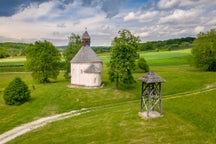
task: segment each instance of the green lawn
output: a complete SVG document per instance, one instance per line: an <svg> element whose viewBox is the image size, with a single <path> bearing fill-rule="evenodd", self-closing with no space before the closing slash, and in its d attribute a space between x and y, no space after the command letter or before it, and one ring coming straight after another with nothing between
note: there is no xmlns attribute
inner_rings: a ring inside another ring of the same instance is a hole
<svg viewBox="0 0 216 144"><path fill-rule="evenodd" d="M70 83L64 80L62 72L58 80L48 84L35 84L32 80L30 73L0 73L0 133L2 133L24 123L32 121L43 117L69 111L76 109L97 107L94 111L75 117L52 123L17 138L9 143L21 143L26 144L47 143L216 143L216 103L215 99L216 93L216 72L203 72L189 66L187 59L190 55L190 50L182 50L180 51L158 52L141 53L140 55L146 59L150 66L150 69L154 71L165 79L166 83L162 84L163 104L164 117L152 120L144 120L138 117L141 83L138 81L132 88L128 89L123 87L117 92L114 88L114 84L110 83L108 79L106 65L109 60L109 53L99 55L104 62L103 77L104 87L99 89L70 89L66 86ZM20 106L8 106L4 104L3 97L3 92L8 83L18 75L22 80L26 82L31 90L32 97L30 101ZM135 80L144 74L144 73L134 73ZM191 93L193 94L185 97L184 93ZM177 97L171 100L167 98ZM204 92L209 89L215 90ZM34 84L35 89L31 88Z"/></svg>

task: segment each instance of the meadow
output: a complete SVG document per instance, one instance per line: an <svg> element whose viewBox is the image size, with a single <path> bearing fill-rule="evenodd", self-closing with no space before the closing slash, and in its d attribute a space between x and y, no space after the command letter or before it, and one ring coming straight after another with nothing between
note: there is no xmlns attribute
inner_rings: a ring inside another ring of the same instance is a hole
<svg viewBox="0 0 216 144"><path fill-rule="evenodd" d="M74 117L52 123L21 136L9 142L10 144L17 143L21 144L38 143L42 144L59 143L151 143L216 143L216 104L215 100L216 92L216 72L204 72L190 66L189 59L191 55L189 49L186 50L158 52L141 52L139 57L144 57L149 65L151 70L155 72L165 79L167 82L162 84L163 109L163 117L158 119L146 120L142 119L138 116L140 101L141 82L137 81L131 88L120 87L118 91L115 90L115 84L109 82L107 72L107 64L109 60L109 53L99 54L104 63L103 70L103 77L104 87L97 89L79 89L81 88L72 89L68 88L69 81L64 80L62 72L57 80L47 84L35 84L31 77L31 73L14 73L0 72L0 134L22 124L36 120L42 117L53 115L73 110L78 110L82 108L88 108L93 111ZM24 104L19 106L6 106L3 100L3 92L9 82L16 77L19 77L28 84L31 91L31 100ZM136 80L145 73L133 73ZM4 63L14 63L5 59ZM15 61L16 62L22 62L24 59Z"/></svg>

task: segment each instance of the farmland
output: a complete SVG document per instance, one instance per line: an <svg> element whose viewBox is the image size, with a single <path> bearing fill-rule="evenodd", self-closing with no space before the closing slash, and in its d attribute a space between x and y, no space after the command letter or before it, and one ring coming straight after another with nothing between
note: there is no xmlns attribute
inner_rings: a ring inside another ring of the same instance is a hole
<svg viewBox="0 0 216 144"><path fill-rule="evenodd" d="M53 115L73 110L78 110L82 108L88 108L92 111L81 115L52 123L21 136L8 143L22 143L20 144L39 143L45 144L54 143L216 143L216 104L215 100L216 90L216 72L205 72L191 67L189 62L191 54L189 49L186 50L158 52L141 52L139 57L144 57L149 65L151 70L155 72L165 79L167 82L162 84L163 105L163 117L158 119L148 120L141 119L138 115L141 84L138 80L131 88L120 87L120 90L116 91L114 84L109 82L107 72L107 66L109 59L109 53L105 53L98 55L104 62L103 71L103 77L104 87L97 89L68 89L69 81L64 80L63 73L61 73L57 80L47 84L35 84L31 77L31 73L16 73L0 72L0 132L1 134L19 125L36 120L42 117ZM20 106L6 106L3 100L3 92L8 83L16 77L19 77L29 85L32 97L30 101ZM8 58L6 59L1 59L1 65L6 64L22 64L26 59L21 57L13 59ZM145 73L134 73L135 80Z"/></svg>

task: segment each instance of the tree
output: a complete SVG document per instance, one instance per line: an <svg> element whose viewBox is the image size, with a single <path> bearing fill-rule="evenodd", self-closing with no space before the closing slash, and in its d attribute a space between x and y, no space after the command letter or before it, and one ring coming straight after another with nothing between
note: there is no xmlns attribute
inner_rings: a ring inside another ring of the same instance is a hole
<svg viewBox="0 0 216 144"><path fill-rule="evenodd" d="M16 78L12 81L11 81L7 87L4 92L4 99L6 104L11 105L18 105L22 104L27 101L29 100L30 96L30 90L29 90L27 85L19 78L18 77Z"/></svg>
<svg viewBox="0 0 216 144"><path fill-rule="evenodd" d="M68 37L69 41L67 48L64 51L65 67L65 73L64 75L67 80L69 77L69 75L68 75L70 72L70 62L72 59L76 54L78 52L82 45L82 42L80 36L73 33L72 32L71 36Z"/></svg>
<svg viewBox="0 0 216 144"><path fill-rule="evenodd" d="M41 42L43 41L36 41L35 43L30 45L27 49L26 61L25 66L27 69L28 70L32 71L32 75L33 79L40 83L46 83L50 81L49 78L51 78L56 79L59 73L60 69L59 62L60 64L61 57L60 53L56 47L51 43L47 41Z"/></svg>
<svg viewBox="0 0 216 144"><path fill-rule="evenodd" d="M140 69L144 72L148 72L149 71L149 67L145 59L143 58L139 58L137 62L137 66L139 70Z"/></svg>
<svg viewBox="0 0 216 144"><path fill-rule="evenodd" d="M136 68L135 61L139 56L137 53L138 46L138 42L140 41L139 37L135 37L129 30L123 30L118 32L119 36L120 37L115 37L112 43L111 52L110 64L109 71L109 78L111 81L116 83L116 89L118 89L119 83L119 82L125 84L130 84L135 82L133 77L132 75L132 71Z"/></svg>
<svg viewBox="0 0 216 144"><path fill-rule="evenodd" d="M204 33L202 32L198 34L197 39L194 40L193 44L192 53L194 60L195 66L196 66L202 69L209 71L216 71L216 30L213 29L206 33Z"/></svg>

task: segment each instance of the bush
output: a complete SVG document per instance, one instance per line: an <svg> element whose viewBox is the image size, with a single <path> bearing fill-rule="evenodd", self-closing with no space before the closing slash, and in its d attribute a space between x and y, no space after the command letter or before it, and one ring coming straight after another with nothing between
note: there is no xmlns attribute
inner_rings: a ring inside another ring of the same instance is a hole
<svg viewBox="0 0 216 144"><path fill-rule="evenodd" d="M137 62L137 66L138 70L135 71L140 71L141 70L143 72L148 72L149 71L149 67L145 59L143 58L139 58Z"/></svg>
<svg viewBox="0 0 216 144"><path fill-rule="evenodd" d="M7 88L5 89L4 94L4 99L6 104L11 105L18 105L22 104L27 101L29 100L30 96L30 90L29 90L27 85L19 78L15 78L14 80L10 82Z"/></svg>

